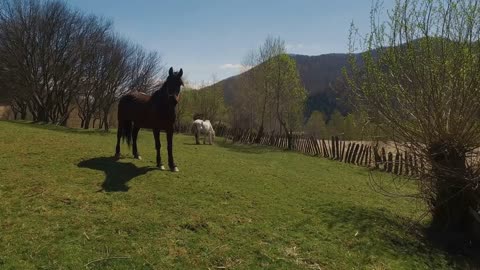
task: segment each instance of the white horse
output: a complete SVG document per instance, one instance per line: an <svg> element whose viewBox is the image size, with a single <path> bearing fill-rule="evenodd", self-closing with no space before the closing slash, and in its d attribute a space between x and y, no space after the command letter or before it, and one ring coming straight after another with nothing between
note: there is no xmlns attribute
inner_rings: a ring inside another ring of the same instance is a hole
<svg viewBox="0 0 480 270"><path fill-rule="evenodd" d="M198 120L193 121L192 128L192 132L193 132L195 136L196 144L200 144L199 141L199 137L200 133L205 135L203 142L205 145L206 141L206 137L208 136L209 140L209 144L213 144L212 143L215 137L215 132L209 120L204 121L200 119L196 119Z"/></svg>

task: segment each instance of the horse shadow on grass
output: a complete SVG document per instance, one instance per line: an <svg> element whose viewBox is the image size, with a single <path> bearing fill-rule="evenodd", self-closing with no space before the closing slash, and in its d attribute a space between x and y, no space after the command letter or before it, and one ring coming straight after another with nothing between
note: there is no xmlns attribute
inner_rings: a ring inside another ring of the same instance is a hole
<svg viewBox="0 0 480 270"><path fill-rule="evenodd" d="M395 257L409 258L409 260L420 260L427 264L429 268L434 269L442 268L442 263L435 254L441 253L446 255L448 266L454 269L479 269L480 265L477 257L470 254L453 253L449 250L435 242L428 235L428 229L415 221L398 216L386 209L372 208L365 208L352 205L336 204L322 207L318 210L324 218L323 220L327 225L329 229L341 230L345 231L347 246L353 249L356 249L365 256L359 260L369 261L369 256L373 253L377 256L387 255ZM377 238L371 238L374 234Z"/></svg>
<svg viewBox="0 0 480 270"><path fill-rule="evenodd" d="M93 158L79 162L77 166L81 168L87 168L95 170L103 171L105 174L105 178L100 191L111 192L125 192L130 188L126 185L129 181L138 176L143 175L152 170L157 170L153 167L137 167L135 164L129 163L118 162L115 158L111 157L96 157L98 158Z"/></svg>

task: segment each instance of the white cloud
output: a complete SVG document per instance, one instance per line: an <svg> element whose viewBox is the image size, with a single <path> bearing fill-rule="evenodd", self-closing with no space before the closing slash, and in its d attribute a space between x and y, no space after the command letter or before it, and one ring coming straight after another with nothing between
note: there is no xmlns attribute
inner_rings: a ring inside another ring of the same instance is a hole
<svg viewBox="0 0 480 270"><path fill-rule="evenodd" d="M220 69L227 70L235 69L241 72L244 72L252 68L252 66L248 66L240 64L225 64L220 66Z"/></svg>
<svg viewBox="0 0 480 270"><path fill-rule="evenodd" d="M298 44L286 44L286 49L289 50L303 49L305 47L304 44L300 43L296 43Z"/></svg>
<svg viewBox="0 0 480 270"><path fill-rule="evenodd" d="M219 67L222 69L239 69L243 68L243 65L241 64L233 64L227 63L229 64L224 64Z"/></svg>
<svg viewBox="0 0 480 270"><path fill-rule="evenodd" d="M188 88L197 90L208 86L212 85L212 81L206 81L202 80L202 81L189 82L185 83L185 87Z"/></svg>
<svg viewBox="0 0 480 270"><path fill-rule="evenodd" d="M185 84L185 88L192 89L196 89L194 90L202 88L202 85L200 83L196 83L195 82L191 83L187 83Z"/></svg>

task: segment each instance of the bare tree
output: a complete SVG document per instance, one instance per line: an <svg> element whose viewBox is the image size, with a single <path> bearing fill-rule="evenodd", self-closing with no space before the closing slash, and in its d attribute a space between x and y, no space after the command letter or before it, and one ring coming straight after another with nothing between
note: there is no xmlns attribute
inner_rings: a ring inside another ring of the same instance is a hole
<svg viewBox="0 0 480 270"><path fill-rule="evenodd" d="M103 126L107 132L109 129L109 115L113 106L120 96L121 96L127 92L129 88L131 75L131 64L133 55L133 49L129 43L112 35L107 43L106 52L104 61L105 73L104 82L101 91L98 91L96 97L99 101L99 109L103 118L100 126Z"/></svg>
<svg viewBox="0 0 480 270"><path fill-rule="evenodd" d="M13 88L17 91L21 89L27 90L29 94L26 103L35 120L65 124L72 109L72 103L77 93L84 75L87 59L84 55L86 47L95 39L110 29L110 24L94 16L84 16L77 11L70 9L64 2L52 1L2 0L0 4L0 58L10 74L16 74Z"/></svg>
<svg viewBox="0 0 480 270"><path fill-rule="evenodd" d="M244 65L254 67L247 74L246 85L245 89L248 93L249 99L247 101L255 111L254 115L258 118L258 140L263 136L266 119L269 114L268 109L269 102L272 97L272 86L267 78L271 72L265 63L274 58L286 53L285 42L278 37L276 38L269 36L258 50L250 52L246 57L244 61Z"/></svg>
<svg viewBox="0 0 480 270"><path fill-rule="evenodd" d="M84 68L85 68L84 76L80 83L78 92L75 98L79 116L81 120L81 127L87 129L90 127L90 123L92 119L95 120L96 116L98 116L107 81L109 78L108 70L110 69L112 64L110 60L112 51L111 49L112 45L111 42L115 42L115 39L109 38L108 33L104 33L104 35L99 36L95 39L90 40L89 45L86 49L84 55L85 59L86 59Z"/></svg>
<svg viewBox="0 0 480 270"><path fill-rule="evenodd" d="M160 75L165 68L166 67L162 64L162 60L157 52L151 52L147 53L143 48L137 45L133 47L133 53L130 58L129 77L129 84L128 86L130 91L138 91L146 93L150 93L160 80Z"/></svg>

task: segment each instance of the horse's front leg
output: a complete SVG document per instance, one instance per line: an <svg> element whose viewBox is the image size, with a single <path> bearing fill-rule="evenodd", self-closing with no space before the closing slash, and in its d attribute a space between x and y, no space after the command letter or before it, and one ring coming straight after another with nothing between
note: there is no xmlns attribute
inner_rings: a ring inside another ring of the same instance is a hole
<svg viewBox="0 0 480 270"><path fill-rule="evenodd" d="M136 127L134 127L132 132L133 148L133 155L135 159L139 159L140 160L142 159L140 155L139 154L137 146L137 141L138 135L140 128Z"/></svg>
<svg viewBox="0 0 480 270"><path fill-rule="evenodd" d="M167 131L166 129L167 137L167 143L168 157L168 161L169 167L172 172L178 172L179 170L175 163L174 164L173 151L173 129L168 129Z"/></svg>
<svg viewBox="0 0 480 270"><path fill-rule="evenodd" d="M199 139L199 132L197 131L195 131L194 135L195 133L195 140L197 145L200 144Z"/></svg>
<svg viewBox="0 0 480 270"><path fill-rule="evenodd" d="M114 158L118 160L121 156L120 151L120 143L122 134L123 130L122 132L122 127L119 125L117 132L117 141L115 153Z"/></svg>
<svg viewBox="0 0 480 270"><path fill-rule="evenodd" d="M165 168L162 163L161 161L160 148L161 150L160 134L160 130L158 129L153 129L154 141L155 139L156 157L157 167L161 170L165 170Z"/></svg>

